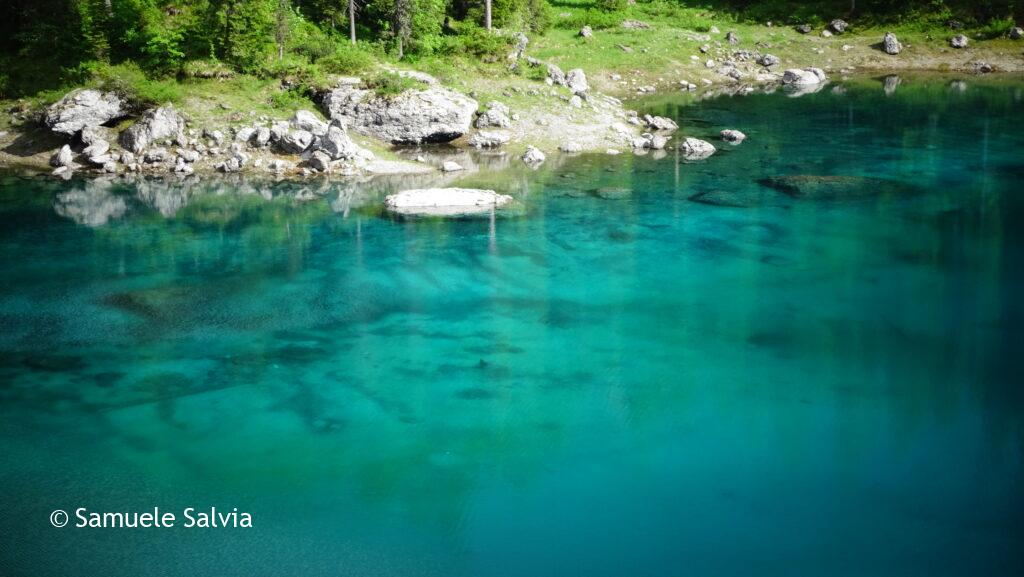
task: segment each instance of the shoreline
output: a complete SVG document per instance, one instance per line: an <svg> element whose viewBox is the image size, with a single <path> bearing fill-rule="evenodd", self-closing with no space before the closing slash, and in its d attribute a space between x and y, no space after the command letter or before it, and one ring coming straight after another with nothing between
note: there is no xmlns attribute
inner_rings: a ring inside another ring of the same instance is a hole
<svg viewBox="0 0 1024 577"><path fill-rule="evenodd" d="M515 103L513 122L504 130L511 135L510 141L499 148L475 148L467 144L470 132L479 133L484 129L471 130L451 143L396 146L379 141L357 129L348 131L355 145L371 151L372 160L353 168L311 172L304 155L287 154L245 145L245 155L253 160L249 166L240 168L240 174L303 181L320 176L341 181L430 174L435 182L450 182L481 170L498 171L507 169L528 147L536 146L546 154L605 153L630 153L635 151L631 143L647 129L638 119L637 109L643 110L644 103L661 99L681 100L686 106L717 97L769 92L788 88L780 85L778 73L711 83L696 88L665 91L654 87L620 98L592 92L588 103L574 110L572 104L560 110L539 111L522 103L528 98L570 100L553 87L530 88L529 92L511 82L502 93ZM68 139L51 132L39 120L36 112L37 119L0 131L0 170L7 172L25 171L37 174L54 173L51 158ZM890 76L940 78L955 82L1003 82L1009 79L1024 78L1019 72L996 72L987 74L901 67L870 67L843 66L837 72L832 62L828 81L802 90L810 94L837 83L885 78ZM183 176L194 175L207 178L219 174L220 158L200 156ZM78 166L54 177L86 176L90 177L111 176L99 166ZM143 175L175 174L175 168L165 162L138 171ZM186 123L193 143L209 132L209 128ZM670 133L667 149L671 150L685 135L686 126ZM559 150L566 141L578 142L579 147L569 152ZM592 78L615 77L613 73L598 71ZM283 170L267 169L276 163L288 166ZM115 175L131 175L126 169L115 170ZM261 122L279 122L283 120L261 117ZM453 162L459 166L448 172L447 165ZM168 149L174 148L174 141L163 142ZM482 104L478 112L488 110Z"/></svg>

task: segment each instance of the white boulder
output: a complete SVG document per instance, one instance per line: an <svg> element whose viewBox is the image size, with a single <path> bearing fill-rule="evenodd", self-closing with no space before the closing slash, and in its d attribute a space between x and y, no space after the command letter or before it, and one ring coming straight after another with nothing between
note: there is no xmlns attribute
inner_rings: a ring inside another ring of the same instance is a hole
<svg viewBox="0 0 1024 577"><path fill-rule="evenodd" d="M96 90L87 89L72 91L48 108L44 120L46 126L55 132L69 135L73 135L84 128L97 126L124 115L123 102L114 92L103 92Z"/></svg>
<svg viewBox="0 0 1024 577"><path fill-rule="evenodd" d="M453 216L488 212L507 205L513 200L512 196L499 194L492 190L455 188L433 188L408 190L386 196L385 207L392 212L405 215L444 216Z"/></svg>

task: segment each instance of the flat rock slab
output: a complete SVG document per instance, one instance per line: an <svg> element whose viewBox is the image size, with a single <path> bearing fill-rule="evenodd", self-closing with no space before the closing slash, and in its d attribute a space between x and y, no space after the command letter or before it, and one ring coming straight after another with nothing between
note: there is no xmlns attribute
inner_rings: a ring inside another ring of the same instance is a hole
<svg viewBox="0 0 1024 577"><path fill-rule="evenodd" d="M406 190L386 197L384 206L390 211L405 215L434 216L455 216L486 213L511 203L512 196L499 194L491 190L456 188L431 188Z"/></svg>

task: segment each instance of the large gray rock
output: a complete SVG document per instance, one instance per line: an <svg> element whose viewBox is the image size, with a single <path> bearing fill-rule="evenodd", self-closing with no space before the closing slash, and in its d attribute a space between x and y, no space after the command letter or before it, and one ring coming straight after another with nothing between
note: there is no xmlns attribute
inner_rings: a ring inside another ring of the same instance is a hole
<svg viewBox="0 0 1024 577"><path fill-rule="evenodd" d="M349 87L342 87L330 92L323 100L331 118L345 121L355 130L395 144L413 144L447 142L464 135L470 129L478 104L475 100L457 92L440 87L406 91L392 97L376 96L370 91Z"/></svg>
<svg viewBox="0 0 1024 577"><path fill-rule="evenodd" d="M320 119L312 112L305 110L300 110L295 113L290 122L294 129L306 131L314 135L322 135L326 133L328 128L328 124Z"/></svg>
<svg viewBox="0 0 1024 577"><path fill-rule="evenodd" d="M883 49L887 54L896 55L900 53L903 49L902 45L894 34L890 32L886 32L883 38Z"/></svg>
<svg viewBox="0 0 1024 577"><path fill-rule="evenodd" d="M763 54L758 60L757 58L757 63L767 68L778 65L781 61L777 56L770 54Z"/></svg>
<svg viewBox="0 0 1024 577"><path fill-rule="evenodd" d="M294 130L286 134L279 140L279 144L284 152L292 154L299 154L308 149L315 139L314 134L306 130L298 129L300 130Z"/></svg>
<svg viewBox="0 0 1024 577"><path fill-rule="evenodd" d="M799 86L807 86L820 84L826 81L827 77L821 69L815 68L808 68L804 69L788 69L783 73L782 83L786 85Z"/></svg>
<svg viewBox="0 0 1024 577"><path fill-rule="evenodd" d="M969 42L968 38L962 34L958 34L951 39L950 42L951 47L958 49L962 49L967 47Z"/></svg>
<svg viewBox="0 0 1024 577"><path fill-rule="evenodd" d="M178 140L184 140L185 121L171 105L149 110L134 124L120 134L120 142L123 147L137 154L143 151L152 143L162 139L171 138Z"/></svg>
<svg viewBox="0 0 1024 577"><path fill-rule="evenodd" d="M1013 40L1019 40L1024 38L1024 29L1015 26L1010 30L1009 34L1009 38Z"/></svg>
<svg viewBox="0 0 1024 577"><path fill-rule="evenodd" d="M48 108L44 120L46 126L55 132L72 135L86 127L97 126L124 115L123 102L115 93L111 92L104 93L97 90L88 89L72 91Z"/></svg>
<svg viewBox="0 0 1024 577"><path fill-rule="evenodd" d="M569 71L566 75L566 84L573 93L586 93L589 89L589 85L585 74L583 70L577 68Z"/></svg>
<svg viewBox="0 0 1024 577"><path fill-rule="evenodd" d="M385 207L392 212L407 215L438 216L454 216L479 213L486 213L511 203L513 199L512 196L499 194L492 190L453 188L433 188L408 190L386 196Z"/></svg>
<svg viewBox="0 0 1024 577"><path fill-rule="evenodd" d="M679 149L683 154L685 158L692 160L704 159L712 155L716 152L716 148L711 144L705 141L696 138L688 137L679 145Z"/></svg>

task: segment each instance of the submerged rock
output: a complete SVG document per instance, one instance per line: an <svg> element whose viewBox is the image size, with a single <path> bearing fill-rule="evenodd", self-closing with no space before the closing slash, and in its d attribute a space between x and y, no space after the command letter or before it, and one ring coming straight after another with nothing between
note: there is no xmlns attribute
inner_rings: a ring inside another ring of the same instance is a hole
<svg viewBox="0 0 1024 577"><path fill-rule="evenodd" d="M743 132L736 130L731 129L728 129L721 131L720 136L721 134L722 139L729 143L738 144L745 140L746 136Z"/></svg>
<svg viewBox="0 0 1024 577"><path fill-rule="evenodd" d="M492 190L456 188L433 188L408 190L386 196L385 207L392 212L405 215L444 216L454 216L489 212L494 209L508 205L513 200L512 196L499 194Z"/></svg>
<svg viewBox="0 0 1024 577"><path fill-rule="evenodd" d="M883 38L883 49L887 54L894 55L898 55L903 49L902 45L894 34L890 32L886 32Z"/></svg>
<svg viewBox="0 0 1024 577"><path fill-rule="evenodd" d="M52 131L69 135L73 135L84 128L98 126L116 118L124 116L123 102L119 96L113 92L102 92L97 90L88 89L71 91L48 108L43 122Z"/></svg>
<svg viewBox="0 0 1024 577"><path fill-rule="evenodd" d="M332 119L347 120L353 129L395 144L414 144L447 142L459 137L469 131L478 104L475 100L457 92L437 86L419 90L408 90L394 96L378 96L367 90L345 86L330 92L324 99L324 104Z"/></svg>
<svg viewBox="0 0 1024 577"><path fill-rule="evenodd" d="M764 186L776 190L796 199L823 200L849 200L867 198L888 194L905 195L914 192L914 188L895 181L869 177L818 175L771 176L757 181Z"/></svg>
<svg viewBox="0 0 1024 577"><path fill-rule="evenodd" d="M741 187L734 190L715 190L698 192L688 198L692 202L714 206L737 208L750 208L774 206L787 206L793 202L789 198L774 191L747 187Z"/></svg>

